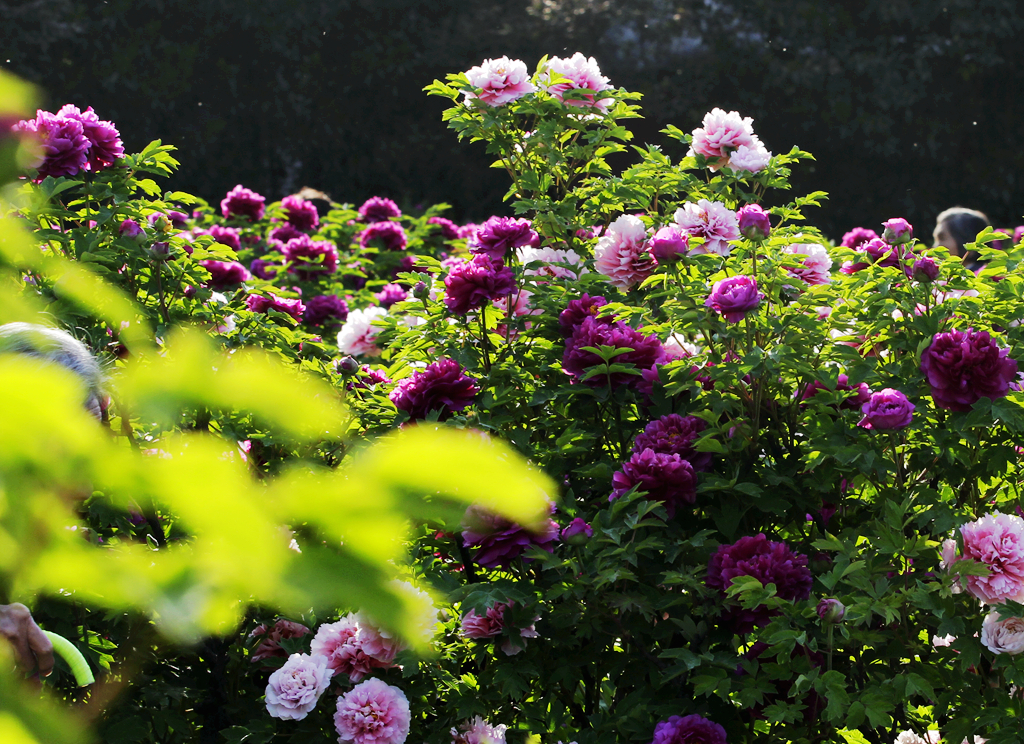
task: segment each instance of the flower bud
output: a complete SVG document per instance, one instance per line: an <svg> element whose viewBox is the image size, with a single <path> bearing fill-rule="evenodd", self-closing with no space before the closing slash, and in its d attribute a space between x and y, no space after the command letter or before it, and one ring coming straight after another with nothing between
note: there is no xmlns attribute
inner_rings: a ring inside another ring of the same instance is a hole
<svg viewBox="0 0 1024 744"><path fill-rule="evenodd" d="M138 243L144 242L147 236L145 230L135 221L129 218L124 220L119 227L119 231L120 235L134 240Z"/></svg>
<svg viewBox="0 0 1024 744"><path fill-rule="evenodd" d="M913 237L913 230L911 225L906 219L900 218L893 218L883 223L883 232L882 239L891 245L898 245L909 243Z"/></svg>
<svg viewBox="0 0 1024 744"><path fill-rule="evenodd" d="M688 250L688 237L677 228L670 226L666 226L658 230L648 244L648 248L655 261L660 265L671 263L686 254Z"/></svg>
<svg viewBox="0 0 1024 744"><path fill-rule="evenodd" d="M593 528L581 518L574 518L570 524L563 528L561 534L561 539L570 544L579 546L585 544L593 534Z"/></svg>
<svg viewBox="0 0 1024 744"><path fill-rule="evenodd" d="M846 608L839 600L832 598L824 598L818 604L816 608L816 612L823 623L827 625L840 623L844 619Z"/></svg>
<svg viewBox="0 0 1024 744"><path fill-rule="evenodd" d="M413 297L419 300L426 300L429 296L429 286L424 282L420 280L412 289L411 293Z"/></svg>
<svg viewBox="0 0 1024 744"><path fill-rule="evenodd" d="M157 213L153 213L148 216L149 223L153 228L159 232L167 232L172 228L170 220L163 214Z"/></svg>
<svg viewBox="0 0 1024 744"><path fill-rule="evenodd" d="M186 285L183 291L184 297L187 299L192 299L196 296L197 292L196 288L191 285Z"/></svg>
<svg viewBox="0 0 1024 744"><path fill-rule="evenodd" d="M933 259L929 257L922 257L915 262L911 271L913 280L924 283L934 281L938 278L940 271L938 263Z"/></svg>
<svg viewBox="0 0 1024 744"><path fill-rule="evenodd" d="M153 242L149 250L152 256L157 259L162 260L167 260L170 256L170 250L169 243L163 241Z"/></svg>
<svg viewBox="0 0 1024 744"><path fill-rule="evenodd" d="M360 364L356 359L351 356L345 356L340 359L337 367L339 374L347 376L352 376L358 373L360 369Z"/></svg>
<svg viewBox="0 0 1024 744"><path fill-rule="evenodd" d="M770 235L771 228L769 214L756 204L748 204L738 210L737 215L740 233L749 240L757 242L764 240Z"/></svg>

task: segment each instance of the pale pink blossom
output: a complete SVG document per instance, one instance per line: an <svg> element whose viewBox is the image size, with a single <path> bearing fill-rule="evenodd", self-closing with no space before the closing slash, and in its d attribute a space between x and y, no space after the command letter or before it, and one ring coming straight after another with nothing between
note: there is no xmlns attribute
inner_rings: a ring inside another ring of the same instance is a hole
<svg viewBox="0 0 1024 744"><path fill-rule="evenodd" d="M713 171L728 164L729 155L741 147L751 147L757 141L753 130L751 117L741 117L737 111L727 112L717 107L705 115L701 126L692 132L692 144L687 156L702 155L707 159L709 166Z"/></svg>
<svg viewBox="0 0 1024 744"><path fill-rule="evenodd" d="M751 145L741 145L730 156L727 166L734 171L745 171L756 173L764 169L769 163L772 154L755 136L755 142Z"/></svg>
<svg viewBox="0 0 1024 744"><path fill-rule="evenodd" d="M900 733L894 741L894 744L931 744L928 740L918 735L912 731L907 730Z"/></svg>
<svg viewBox="0 0 1024 744"><path fill-rule="evenodd" d="M810 285L823 285L831 282L831 269L833 262L824 246L817 244L795 244L787 247L786 252L802 259L802 267L787 268L788 273Z"/></svg>
<svg viewBox="0 0 1024 744"><path fill-rule="evenodd" d="M491 638L501 635L505 625L504 615L512 603L496 603L487 609L484 615L478 615L472 608L464 614L461 623L460 632L464 637L477 640ZM505 654L510 656L518 654L525 646L507 637L502 643L501 647ZM525 628L520 629L520 638L535 638L539 636L533 623ZM540 618L534 618L534 623Z"/></svg>
<svg viewBox="0 0 1024 744"><path fill-rule="evenodd" d="M466 100L476 98L489 106L497 107L511 102L537 90L531 81L525 64L519 60L512 60L506 56L496 59L487 59L480 66L476 66L465 72L469 82L476 88L480 88L481 92L477 94L466 92Z"/></svg>
<svg viewBox="0 0 1024 744"><path fill-rule="evenodd" d="M332 674L345 673L354 682L358 682L375 668L390 668L400 645L392 639L383 637L380 632L357 613L351 613L337 622L320 626L311 644L311 654L316 657L324 658Z"/></svg>
<svg viewBox="0 0 1024 744"><path fill-rule="evenodd" d="M701 199L696 203L688 202L674 212L674 222L687 236L704 238L704 245L691 247L691 254L715 254L723 257L728 256L732 249L728 241L738 239L740 235L737 214L721 203Z"/></svg>
<svg viewBox="0 0 1024 744"><path fill-rule="evenodd" d="M607 277L612 285L627 291L641 282L654 272L655 264L647 249L647 232L643 222L638 217L631 215L622 215L613 222L606 233L598 241L594 250L596 271Z"/></svg>
<svg viewBox="0 0 1024 744"><path fill-rule="evenodd" d="M317 702L330 683L331 674L323 657L315 657L305 654L292 654L284 664L270 676L266 689L265 696L267 710L272 717L291 720L301 720L315 707Z"/></svg>
<svg viewBox="0 0 1024 744"><path fill-rule="evenodd" d="M380 350L375 344L380 328L372 325L373 321L387 315L387 309L377 306L372 306L362 309L352 310L337 337L337 342L341 353L354 356L366 355L375 356L380 354Z"/></svg>
<svg viewBox="0 0 1024 744"><path fill-rule="evenodd" d="M519 260L526 268L524 272L527 276L548 277L554 279L562 278L575 279L589 271L582 265L582 259L579 254L570 249L557 249L549 247L536 247L526 246L517 249L516 253ZM528 265L543 262L540 266L530 266Z"/></svg>
<svg viewBox="0 0 1024 744"><path fill-rule="evenodd" d="M452 744L505 744L505 737L507 726L503 725L493 726L479 716L461 725L459 729L451 728Z"/></svg>
<svg viewBox="0 0 1024 744"><path fill-rule="evenodd" d="M941 637L933 634L932 641L933 648L941 648L950 647L952 643L956 640L956 637L948 633L947 635Z"/></svg>
<svg viewBox="0 0 1024 744"><path fill-rule="evenodd" d="M1008 600L1024 602L1024 519L1018 516L996 512L987 515L976 521L963 525L960 529L964 546L962 558L978 560L989 568L989 574L985 576L970 576L962 577L969 592L987 604L996 604Z"/></svg>
<svg viewBox="0 0 1024 744"><path fill-rule="evenodd" d="M1015 655L1024 652L1024 618L1016 617L1009 617L1000 621L998 612L990 612L983 622L980 639L983 645L995 654L1004 654Z"/></svg>
<svg viewBox="0 0 1024 744"><path fill-rule="evenodd" d="M547 61L544 71L547 92L567 105L600 109L605 112L612 103L612 98L602 98L595 101L595 96L589 93L583 100L567 100L563 97L566 91L584 89L599 92L612 89L608 78L603 76L597 63L593 57L588 58L578 52L570 58L553 57ZM562 75L567 81L552 83L552 72Z"/></svg>
<svg viewBox="0 0 1024 744"><path fill-rule="evenodd" d="M700 353L700 349L696 345L681 340L672 334L667 340L663 342L663 348L665 353L666 361L671 361L688 358L696 356Z"/></svg>
<svg viewBox="0 0 1024 744"><path fill-rule="evenodd" d="M338 698L334 721L340 744L403 744L408 737L411 719L409 702L403 691L376 678L369 678Z"/></svg>

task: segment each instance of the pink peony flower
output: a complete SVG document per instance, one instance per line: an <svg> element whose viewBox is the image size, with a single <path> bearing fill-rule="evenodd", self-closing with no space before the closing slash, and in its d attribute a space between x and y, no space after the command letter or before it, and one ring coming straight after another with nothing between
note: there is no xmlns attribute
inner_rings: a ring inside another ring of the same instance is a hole
<svg viewBox="0 0 1024 744"><path fill-rule="evenodd" d="M690 202L686 203L674 213L674 222L683 233L691 237L702 237L705 241L703 245L691 247L691 254L713 254L725 257L729 255L732 249L728 241L738 239L740 235L737 215L723 204L702 199L695 203Z"/></svg>
<svg viewBox="0 0 1024 744"><path fill-rule="evenodd" d="M462 411L473 402L480 389L473 378L465 374L465 370L454 359L442 358L420 371L414 372L411 376L399 381L388 397L399 410L407 412L412 420L424 419L433 411L438 411L439 420L447 419L455 412Z"/></svg>
<svg viewBox="0 0 1024 744"><path fill-rule="evenodd" d="M452 744L505 744L507 726L503 725L493 726L478 716L472 721L462 724L459 729L451 728Z"/></svg>
<svg viewBox="0 0 1024 744"><path fill-rule="evenodd" d="M715 108L705 115L701 127L692 131L692 144L687 156L701 155L706 158L708 167L713 171L727 165L734 170L759 171L766 166L771 156L754 133L751 117L741 117L737 111L727 112L719 108Z"/></svg>
<svg viewBox="0 0 1024 744"><path fill-rule="evenodd" d="M338 699L334 721L340 744L403 744L409 734L411 715L408 699L402 690L374 677L362 682Z"/></svg>
<svg viewBox="0 0 1024 744"><path fill-rule="evenodd" d="M319 275L332 274L337 270L338 260L338 251L334 243L330 241L313 241L307 235L303 234L290 240L280 249L288 266L288 272L296 274L301 280L307 280L315 278Z"/></svg>
<svg viewBox="0 0 1024 744"><path fill-rule="evenodd" d="M973 559L987 565L990 575L962 577L970 593L987 604L997 604L1007 600L1024 602L1024 519L1018 516L996 512L987 515L978 520L961 526L960 530L963 540L963 559Z"/></svg>
<svg viewBox="0 0 1024 744"><path fill-rule="evenodd" d="M315 707L320 697L330 684L331 674L326 665L326 660L321 657L312 657L306 654L292 654L281 668L275 671L269 678L265 694L266 705L268 712L272 717L290 720L301 720Z"/></svg>
<svg viewBox="0 0 1024 744"><path fill-rule="evenodd" d="M658 723L655 728L652 744L727 744L725 729L720 725L699 715L693 714L684 717L672 716L666 720Z"/></svg>
<svg viewBox="0 0 1024 744"><path fill-rule="evenodd" d="M609 282L620 289L627 291L640 283L654 272L655 266L654 260L648 250L646 228L640 218L632 215L622 215L613 222L604 236L599 239L594 249L595 265L597 271L608 278Z"/></svg>
<svg viewBox="0 0 1024 744"><path fill-rule="evenodd" d="M400 217L402 213L397 205L393 200L386 198L374 196L369 199L361 205L358 211L361 220L365 222L372 223L384 221L394 218Z"/></svg>
<svg viewBox="0 0 1024 744"><path fill-rule="evenodd" d="M348 675L352 682L358 682L374 669L391 667L395 656L400 648L398 642L384 636L358 613L351 613L337 622L320 626L311 644L311 654L315 657L323 657L332 675L343 673Z"/></svg>
<svg viewBox="0 0 1024 744"><path fill-rule="evenodd" d="M476 507L469 507L464 520L466 527L461 534L464 548L478 547L473 556L473 562L485 568L508 568L512 561L519 557L533 545L549 552L553 552L553 543L559 538L559 526L551 519L535 533L515 523Z"/></svg>
<svg viewBox="0 0 1024 744"><path fill-rule="evenodd" d="M110 166L124 155L123 145L118 132L111 121L101 121L90 105L84 113L72 104L67 104L58 111L57 116L75 120L81 123L85 138L89 141L87 169L97 171Z"/></svg>
<svg viewBox="0 0 1024 744"><path fill-rule="evenodd" d="M450 266L449 272L444 281L445 291L444 302L449 311L455 314L462 315L479 308L492 301L512 294L515 288L515 278L512 269L485 255L476 255L469 261L456 260Z"/></svg>
<svg viewBox="0 0 1024 744"><path fill-rule="evenodd" d="M371 222L360 235L360 244L363 248L374 247L385 250L404 250L407 245L407 237L405 231L399 223L385 220Z"/></svg>
<svg viewBox="0 0 1024 744"><path fill-rule="evenodd" d="M380 354L380 350L375 344L377 336L381 329L372 325L374 320L382 318L387 315L387 309L375 306L351 311L337 337L337 342L341 353L355 356L366 355L376 356Z"/></svg>
<svg viewBox="0 0 1024 744"><path fill-rule="evenodd" d="M770 235L771 229L770 216L759 204L748 204L737 210L738 227L741 234L748 239L754 241L760 241L765 239Z"/></svg>
<svg viewBox="0 0 1024 744"><path fill-rule="evenodd" d="M279 618L269 630L265 624L258 625L249 635L249 639L263 637L261 641L256 647L250 657L250 662L256 662L266 658L276 657L287 658L288 654L280 645L280 640L303 637L310 632L309 628L299 623Z"/></svg>
<svg viewBox="0 0 1024 744"><path fill-rule="evenodd" d="M857 227L844 234L841 244L844 247L855 249L859 249L869 241L880 237L875 231L868 228Z"/></svg>
<svg viewBox="0 0 1024 744"><path fill-rule="evenodd" d="M913 229L911 224L904 218L892 218L883 223L883 232L882 239L886 242L892 245L904 244L910 242L913 238Z"/></svg>
<svg viewBox="0 0 1024 744"><path fill-rule="evenodd" d="M566 105L581 107L596 108L606 112L614 100L606 97L595 100L594 94L586 94L583 99L567 100L563 97L567 91L584 89L596 92L600 92L613 89L608 79L602 75L597 63L593 57L588 58L578 52L568 59L556 57L549 59L542 74L546 89L550 94ZM556 83L552 82L552 71L568 80Z"/></svg>
<svg viewBox="0 0 1024 744"><path fill-rule="evenodd" d="M487 59L480 66L476 66L465 72L469 82L476 88L481 89L479 94L466 91L465 96L467 100L476 99L492 107L504 105L535 91L525 64L519 60L512 60L506 56L496 59Z"/></svg>
<svg viewBox="0 0 1024 744"><path fill-rule="evenodd" d="M36 119L21 121L13 127L12 131L23 133L36 139L39 145L37 154L43 157L32 165L37 168L39 181L48 176L58 177L77 175L80 171L88 169L88 156L91 144L85 134L83 124L76 119L55 115L49 112L38 110Z"/></svg>
<svg viewBox="0 0 1024 744"><path fill-rule="evenodd" d="M487 256L494 260L503 261L507 251L527 246L536 248L540 242L539 236L533 229L529 219L493 216L479 226L468 240L467 247L474 254Z"/></svg>
<svg viewBox="0 0 1024 744"><path fill-rule="evenodd" d="M540 248L529 246L516 249L516 256L525 268L524 272L525 276L546 277L552 279L576 279L589 271L582 265L583 261L579 254L570 249L558 249L547 247Z"/></svg>
<svg viewBox="0 0 1024 744"><path fill-rule="evenodd" d="M824 246L816 244L795 244L787 247L785 252L798 257L802 260L802 266L793 268L787 267L789 275L799 279L809 285L823 285L831 282L831 270L833 262Z"/></svg>
<svg viewBox="0 0 1024 744"><path fill-rule="evenodd" d="M688 237L681 232L678 227L669 225L659 229L648 243L648 249L657 265L671 264L687 253L689 249Z"/></svg>
<svg viewBox="0 0 1024 744"><path fill-rule="evenodd" d="M504 616L513 602L508 603L496 603L487 609L485 615L481 616L471 609L464 614L461 623L460 632L464 637L479 640L500 636L505 626ZM523 646L513 642L512 638L506 638L500 646L505 654L510 656L518 653L522 650ZM539 636L532 624L520 630L520 638L535 638Z"/></svg>
<svg viewBox="0 0 1024 744"><path fill-rule="evenodd" d="M987 615L982 625L981 638L981 643L994 654L1002 654L1015 655L1024 652L1024 618L1016 617L1009 617L1000 621L998 612L993 611Z"/></svg>

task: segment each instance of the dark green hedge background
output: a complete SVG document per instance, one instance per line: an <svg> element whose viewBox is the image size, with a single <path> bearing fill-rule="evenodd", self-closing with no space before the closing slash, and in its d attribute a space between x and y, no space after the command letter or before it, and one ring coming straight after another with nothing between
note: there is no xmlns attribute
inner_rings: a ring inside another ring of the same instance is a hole
<svg viewBox="0 0 1024 744"><path fill-rule="evenodd" d="M640 141L663 142L658 130L670 122L690 132L713 105L755 117L755 129L774 153L798 145L814 153L818 162L800 172L795 188L828 190L834 198L813 220L836 238L854 225L874 226L891 216L907 216L921 235L931 230L936 212L956 203L986 210L999 227L1024 223L1024 189L1021 182L1024 61L1024 14L1014 0L820 0L511 0L507 2L413 0L0 0L0 65L41 85L52 108L71 101L115 122L133 151L157 136L180 147L183 166L172 185L214 200L239 181L274 199L309 185L356 204L373 194L390 196L406 207L447 200L457 220L476 220L508 211L499 200L507 184L502 173L488 169L482 145L459 144L440 120L443 103L420 92L431 80L502 54L522 58L532 70L541 55L593 54L614 84L643 92L646 118L634 129Z"/></svg>

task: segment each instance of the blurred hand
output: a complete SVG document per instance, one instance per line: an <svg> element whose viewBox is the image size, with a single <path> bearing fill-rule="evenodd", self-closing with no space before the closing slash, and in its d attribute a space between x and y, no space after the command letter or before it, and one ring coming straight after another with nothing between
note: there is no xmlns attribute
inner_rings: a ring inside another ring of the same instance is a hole
<svg viewBox="0 0 1024 744"><path fill-rule="evenodd" d="M26 672L37 671L42 676L48 676L52 671L54 663L53 648L50 641L35 622L26 606L18 603L7 605L0 605L0 633L14 648L18 666Z"/></svg>

